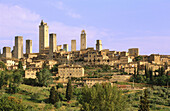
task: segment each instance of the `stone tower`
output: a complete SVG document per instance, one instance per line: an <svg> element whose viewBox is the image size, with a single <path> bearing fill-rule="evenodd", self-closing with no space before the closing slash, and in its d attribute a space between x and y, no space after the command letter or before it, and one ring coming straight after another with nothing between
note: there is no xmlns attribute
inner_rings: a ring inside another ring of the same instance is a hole
<svg viewBox="0 0 170 111"><path fill-rule="evenodd" d="M76 51L76 40L71 40L71 51Z"/></svg>
<svg viewBox="0 0 170 111"><path fill-rule="evenodd" d="M68 51L68 44L63 44L63 48L67 53Z"/></svg>
<svg viewBox="0 0 170 111"><path fill-rule="evenodd" d="M39 26L39 53L43 53L43 50L47 47L49 47L48 32L48 28L47 23L44 23L43 20L42 20Z"/></svg>
<svg viewBox="0 0 170 111"><path fill-rule="evenodd" d="M3 55L2 56L6 58L12 58L11 48L9 47L3 47Z"/></svg>
<svg viewBox="0 0 170 111"><path fill-rule="evenodd" d="M86 49L86 35L85 30L82 30L81 33L81 42L80 46L81 46L80 50Z"/></svg>
<svg viewBox="0 0 170 111"><path fill-rule="evenodd" d="M130 48L132 49L128 49L129 55L130 56L135 56L135 57L139 56L139 49L137 48Z"/></svg>
<svg viewBox="0 0 170 111"><path fill-rule="evenodd" d="M14 57L18 59L23 58L23 37L21 36L16 36L15 38L15 42L14 53Z"/></svg>
<svg viewBox="0 0 170 111"><path fill-rule="evenodd" d="M32 40L26 40L26 54L28 54L32 53Z"/></svg>
<svg viewBox="0 0 170 111"><path fill-rule="evenodd" d="M53 59L53 52L56 52L57 51L56 40L56 34L52 33L48 36L50 36L49 39L50 39L49 42L49 53L50 59Z"/></svg>
<svg viewBox="0 0 170 111"><path fill-rule="evenodd" d="M96 49L97 51L101 51L102 49L102 41L101 40L97 40L96 43Z"/></svg>

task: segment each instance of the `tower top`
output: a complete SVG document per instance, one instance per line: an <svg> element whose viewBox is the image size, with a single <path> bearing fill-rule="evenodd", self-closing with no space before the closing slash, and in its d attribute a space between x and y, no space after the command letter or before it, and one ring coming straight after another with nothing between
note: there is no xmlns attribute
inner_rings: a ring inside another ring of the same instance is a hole
<svg viewBox="0 0 170 111"><path fill-rule="evenodd" d="M42 19L40 25L47 25L47 23L45 23Z"/></svg>
<svg viewBox="0 0 170 111"><path fill-rule="evenodd" d="M82 29L81 34L86 34L84 29L83 31Z"/></svg>
<svg viewBox="0 0 170 111"><path fill-rule="evenodd" d="M42 19L41 21L41 25L45 24L44 23Z"/></svg>

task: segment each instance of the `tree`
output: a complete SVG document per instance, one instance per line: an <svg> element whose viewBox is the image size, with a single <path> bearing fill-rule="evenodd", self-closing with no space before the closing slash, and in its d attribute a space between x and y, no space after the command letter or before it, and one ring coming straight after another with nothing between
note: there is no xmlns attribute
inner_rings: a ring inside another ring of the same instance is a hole
<svg viewBox="0 0 170 111"><path fill-rule="evenodd" d="M145 75L147 79L149 76L148 77L149 73L148 69L145 64Z"/></svg>
<svg viewBox="0 0 170 111"><path fill-rule="evenodd" d="M0 88L1 90L4 84L5 86L6 81L5 80L5 73L4 72L0 72Z"/></svg>
<svg viewBox="0 0 170 111"><path fill-rule="evenodd" d="M79 101L82 106L81 109L81 111L124 111L126 107L126 99L124 95L123 97L121 90L118 90L117 87L114 86L114 87L109 84L96 84L96 85L90 88L89 89L86 85L82 90L82 96Z"/></svg>
<svg viewBox="0 0 170 111"><path fill-rule="evenodd" d="M42 65L42 68L45 69L49 69L49 65L48 67L45 61Z"/></svg>
<svg viewBox="0 0 170 111"><path fill-rule="evenodd" d="M136 58L135 56L135 61L137 61L137 62L142 60L144 58L141 56L137 56Z"/></svg>
<svg viewBox="0 0 170 111"><path fill-rule="evenodd" d="M66 98L68 102L70 101L72 97L72 92L73 94L72 89L71 79L70 78L67 84L66 94Z"/></svg>
<svg viewBox="0 0 170 111"><path fill-rule="evenodd" d="M134 67L134 78L136 78L136 67Z"/></svg>
<svg viewBox="0 0 170 111"><path fill-rule="evenodd" d="M63 84L62 83L58 83L58 85L56 85L56 87L57 89L62 88L63 88Z"/></svg>
<svg viewBox="0 0 170 111"><path fill-rule="evenodd" d="M26 109L24 105L22 105L21 100L16 99L15 97L9 97L11 96L7 97L1 97L0 100L0 111L25 111Z"/></svg>
<svg viewBox="0 0 170 111"><path fill-rule="evenodd" d="M53 104L54 104L60 100L59 98L59 94L58 90L56 90L54 86L50 89L50 91L49 102Z"/></svg>
<svg viewBox="0 0 170 111"><path fill-rule="evenodd" d="M108 65L104 65L103 64L102 69L104 72L109 72L107 71L111 70L111 67Z"/></svg>
<svg viewBox="0 0 170 111"><path fill-rule="evenodd" d="M53 72L59 73L58 72L58 68L59 64L55 64L50 71Z"/></svg>
<svg viewBox="0 0 170 111"><path fill-rule="evenodd" d="M141 95L140 102L139 111L149 111L149 107L148 94L147 90L145 89L143 98Z"/></svg>
<svg viewBox="0 0 170 111"><path fill-rule="evenodd" d="M4 62L0 61L0 69L5 70L6 70L6 66Z"/></svg>
<svg viewBox="0 0 170 111"><path fill-rule="evenodd" d="M36 80L39 86L48 86L52 81L51 75L52 77L52 75L48 69L45 68L43 69L39 72L36 73L37 79Z"/></svg>
<svg viewBox="0 0 170 111"><path fill-rule="evenodd" d="M55 103L55 87L53 86L50 90L49 102L53 104Z"/></svg>
<svg viewBox="0 0 170 111"><path fill-rule="evenodd" d="M18 65L18 69L22 69L21 70L23 69L22 61L19 61Z"/></svg>
<svg viewBox="0 0 170 111"><path fill-rule="evenodd" d="M153 70L151 69L149 69L150 79L151 83L153 80Z"/></svg>

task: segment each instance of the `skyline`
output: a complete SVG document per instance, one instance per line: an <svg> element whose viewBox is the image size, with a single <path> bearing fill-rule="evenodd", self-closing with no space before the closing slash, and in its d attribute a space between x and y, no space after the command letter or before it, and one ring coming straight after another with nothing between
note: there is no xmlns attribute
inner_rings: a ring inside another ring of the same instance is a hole
<svg viewBox="0 0 170 111"><path fill-rule="evenodd" d="M118 51L126 51L130 48L139 48L141 55L156 53L154 54L170 54L170 48L169 50L168 45L170 38L170 24L168 20L170 19L170 15L168 15L168 12L170 1L165 0L163 1L167 1L163 3L159 0L142 1L142 0L137 1L131 0L131 3L124 0L117 1L113 1L109 0L104 2L98 1L99 2L84 0L80 1L76 0L71 2L66 0L60 1L48 0L50 1L43 1L37 0L36 2L13 0L6 1L2 0L0 2L0 11L1 15L0 20L0 39L1 43L0 47L2 53L2 48L5 46L10 46L12 50L14 43L14 36L23 36L24 40L24 53L25 51L25 40L29 39L33 40L33 47L37 47L37 49L33 48L33 52L38 52L39 40L38 27L42 18L49 26L49 33L57 33L57 45L69 44L69 51L71 47L71 40L76 38L77 42L77 50L80 49L80 38L81 30L85 30L87 34L87 47L95 47L96 41L98 39L102 40L103 49L108 49ZM98 3L98 5L95 4ZM46 9L43 8L46 7Z"/></svg>

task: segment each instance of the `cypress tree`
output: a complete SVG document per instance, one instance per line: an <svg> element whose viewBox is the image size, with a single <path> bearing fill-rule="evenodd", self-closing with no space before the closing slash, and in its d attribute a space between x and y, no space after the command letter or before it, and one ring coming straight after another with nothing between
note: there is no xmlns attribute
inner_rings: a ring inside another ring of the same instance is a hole
<svg viewBox="0 0 170 111"><path fill-rule="evenodd" d="M23 69L23 66L21 61L19 61L18 68L19 69Z"/></svg>
<svg viewBox="0 0 170 111"><path fill-rule="evenodd" d="M58 89L57 91L56 89L55 94L55 102L59 102L60 101Z"/></svg>
<svg viewBox="0 0 170 111"><path fill-rule="evenodd" d="M138 61L137 68L137 75L139 75L139 66L140 66Z"/></svg>
<svg viewBox="0 0 170 111"><path fill-rule="evenodd" d="M134 78L136 78L136 67L134 67Z"/></svg>
<svg viewBox="0 0 170 111"><path fill-rule="evenodd" d="M149 107L148 94L147 90L145 89L144 93L144 97L141 96L140 100L140 104L139 109L138 111L149 111Z"/></svg>
<svg viewBox="0 0 170 111"><path fill-rule="evenodd" d="M72 89L71 80L70 78L67 84L66 94L66 98L68 102L71 100L72 96Z"/></svg>
<svg viewBox="0 0 170 111"><path fill-rule="evenodd" d="M148 69L145 64L145 75L147 79L148 77Z"/></svg>
<svg viewBox="0 0 170 111"><path fill-rule="evenodd" d="M53 104L55 103L55 87L53 86L50 90L49 102Z"/></svg>
<svg viewBox="0 0 170 111"><path fill-rule="evenodd" d="M149 69L150 79L152 82L153 80L153 70L151 69Z"/></svg>

